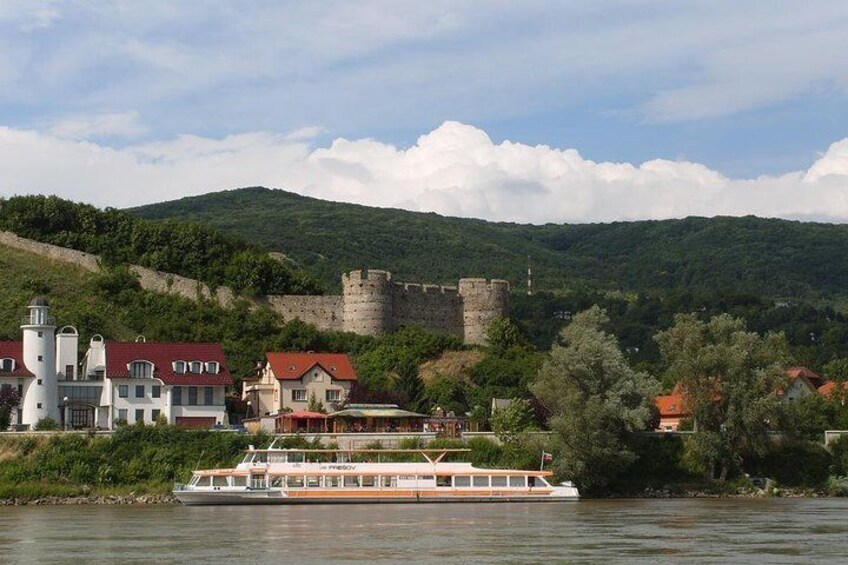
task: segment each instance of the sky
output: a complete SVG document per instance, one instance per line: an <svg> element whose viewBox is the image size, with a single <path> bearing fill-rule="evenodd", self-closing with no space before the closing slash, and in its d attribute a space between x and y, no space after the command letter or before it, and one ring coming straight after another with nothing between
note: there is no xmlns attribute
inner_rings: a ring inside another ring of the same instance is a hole
<svg viewBox="0 0 848 565"><path fill-rule="evenodd" d="M126 207L246 186L269 186L323 199L502 221L538 223L586 222L743 214L834 222L848 222L848 4L843 0L725 0L395 1L78 1L0 0L0 195L52 194L101 206Z"/></svg>

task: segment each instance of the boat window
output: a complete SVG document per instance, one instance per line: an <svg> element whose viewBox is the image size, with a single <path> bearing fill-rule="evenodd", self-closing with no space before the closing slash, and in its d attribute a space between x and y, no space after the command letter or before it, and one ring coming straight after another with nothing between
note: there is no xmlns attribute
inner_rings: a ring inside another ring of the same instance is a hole
<svg viewBox="0 0 848 565"><path fill-rule="evenodd" d="M293 453L288 453L288 462L293 463L303 463L304 461L304 453L300 452L297 452Z"/></svg>
<svg viewBox="0 0 848 565"><path fill-rule="evenodd" d="M456 487L471 487L471 476L454 476L453 479L453 485Z"/></svg>
<svg viewBox="0 0 848 565"><path fill-rule="evenodd" d="M341 486L341 477L337 476L326 476L324 479L324 483L325 487L337 487Z"/></svg>
<svg viewBox="0 0 848 565"><path fill-rule="evenodd" d="M247 484L247 476L231 476L231 485L235 487L245 487Z"/></svg>
<svg viewBox="0 0 848 565"><path fill-rule="evenodd" d="M302 488L304 485L304 476L288 476L286 482L288 487L293 488Z"/></svg>
<svg viewBox="0 0 848 565"><path fill-rule="evenodd" d="M546 486L544 487L550 486L550 483L545 479L541 477L532 477L536 482L536 486Z"/></svg>
<svg viewBox="0 0 848 565"><path fill-rule="evenodd" d="M312 488L316 488L321 486L320 481L321 477L315 476L310 476L306 478L306 486Z"/></svg>
<svg viewBox="0 0 848 565"><path fill-rule="evenodd" d="M266 463L267 461L267 453L265 452L255 453L254 462L257 463Z"/></svg>
<svg viewBox="0 0 848 565"><path fill-rule="evenodd" d="M436 477L436 487L452 487L451 476L449 475L441 475Z"/></svg>
<svg viewBox="0 0 848 565"><path fill-rule="evenodd" d="M197 481L196 486L202 486L200 487L210 486L210 477L208 476L200 476Z"/></svg>
<svg viewBox="0 0 848 565"><path fill-rule="evenodd" d="M219 487L223 487L228 485L227 477L225 476L214 476L212 479L212 486Z"/></svg>
<svg viewBox="0 0 848 565"><path fill-rule="evenodd" d="M191 485L195 485L197 484L200 477L199 475L195 474L192 478L190 483Z"/></svg>
<svg viewBox="0 0 848 565"><path fill-rule="evenodd" d="M283 483L284 477L280 476L272 476L270 479L270 486L273 487L281 487Z"/></svg>
<svg viewBox="0 0 848 565"><path fill-rule="evenodd" d="M509 487L525 487L526 485L524 476L509 476Z"/></svg>
<svg viewBox="0 0 848 565"><path fill-rule="evenodd" d="M268 453L268 461L271 463L286 463L286 453Z"/></svg>
<svg viewBox="0 0 848 565"><path fill-rule="evenodd" d="M390 488L398 486L397 485L397 477L393 476L383 476L382 479L382 486Z"/></svg>
<svg viewBox="0 0 848 565"><path fill-rule="evenodd" d="M360 487L360 476L344 476L344 487Z"/></svg>
<svg viewBox="0 0 848 565"><path fill-rule="evenodd" d="M508 483L507 476L491 476L491 487L506 487Z"/></svg>
<svg viewBox="0 0 848 565"><path fill-rule="evenodd" d="M489 487L489 480L488 476L473 476L473 487Z"/></svg>
<svg viewBox="0 0 848 565"><path fill-rule="evenodd" d="M377 477L373 476L369 476L367 474L366 476L362 476L362 486L365 487L374 487Z"/></svg>
<svg viewBox="0 0 848 565"><path fill-rule="evenodd" d="M431 475L424 475L419 477L419 480L424 481L433 481L434 479L435 478Z"/></svg>

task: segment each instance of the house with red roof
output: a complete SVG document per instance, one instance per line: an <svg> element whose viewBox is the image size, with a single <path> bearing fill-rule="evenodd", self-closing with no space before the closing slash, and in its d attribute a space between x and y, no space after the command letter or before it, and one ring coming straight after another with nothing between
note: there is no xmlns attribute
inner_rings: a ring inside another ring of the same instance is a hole
<svg viewBox="0 0 848 565"><path fill-rule="evenodd" d="M789 384L783 392L781 397L784 402L791 402L816 393L823 380L820 375L807 368L802 366L789 368L785 371L789 379Z"/></svg>
<svg viewBox="0 0 848 565"><path fill-rule="evenodd" d="M244 380L242 398L249 403L249 416L256 417L290 411L305 411L312 401L313 406L319 403L328 409L345 401L353 383L358 379L349 358L346 354L283 352L266 353L266 359L258 365L254 375Z"/></svg>
<svg viewBox="0 0 848 565"><path fill-rule="evenodd" d="M233 383L220 343L182 343L148 342L142 337L133 342L108 342L98 335L94 335L82 363L82 375L104 384L96 418L111 428L121 421L129 423L152 423L163 417L170 423L190 428L208 428L214 425L226 423L225 402L225 388Z"/></svg>
<svg viewBox="0 0 848 565"><path fill-rule="evenodd" d="M162 416L170 423L191 427L204 427L226 423L225 388L232 380L221 346L215 343L150 343L142 338L133 343L107 342L99 335L94 336L81 364L79 360L79 334L73 326L58 327L50 313L47 298L37 297L30 302L28 315L22 320L22 341L0 342L0 385L14 386L21 398L20 404L13 412L13 426L31 429L40 419L51 418L66 429L113 428L120 421L131 423L152 423Z"/></svg>
<svg viewBox="0 0 848 565"><path fill-rule="evenodd" d="M819 387L817 392L826 398L839 400L840 404L844 405L848 399L848 382L839 383L836 381L829 381Z"/></svg>

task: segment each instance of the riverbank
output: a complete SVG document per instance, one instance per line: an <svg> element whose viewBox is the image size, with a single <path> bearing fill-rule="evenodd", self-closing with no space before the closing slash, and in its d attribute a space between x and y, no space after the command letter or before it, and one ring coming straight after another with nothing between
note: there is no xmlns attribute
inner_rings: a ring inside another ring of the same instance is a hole
<svg viewBox="0 0 848 565"><path fill-rule="evenodd" d="M31 498L23 498L19 497L0 499L0 506L62 506L85 505L139 505L162 504L178 504L177 498L170 494L137 494L132 493L125 495L89 496L74 496L70 497L54 496Z"/></svg>

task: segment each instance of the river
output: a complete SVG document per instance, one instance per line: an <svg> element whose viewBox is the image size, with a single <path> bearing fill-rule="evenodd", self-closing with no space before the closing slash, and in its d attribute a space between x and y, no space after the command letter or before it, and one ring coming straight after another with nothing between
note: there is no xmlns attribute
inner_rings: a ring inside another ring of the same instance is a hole
<svg viewBox="0 0 848 565"><path fill-rule="evenodd" d="M146 562L212 563L238 560L242 563L495 563L753 563L848 562L848 499L679 499L649 500L581 501L576 503L215 507L185 507L173 505L123 506L58 506L0 507L0 563L40 563Z"/></svg>

